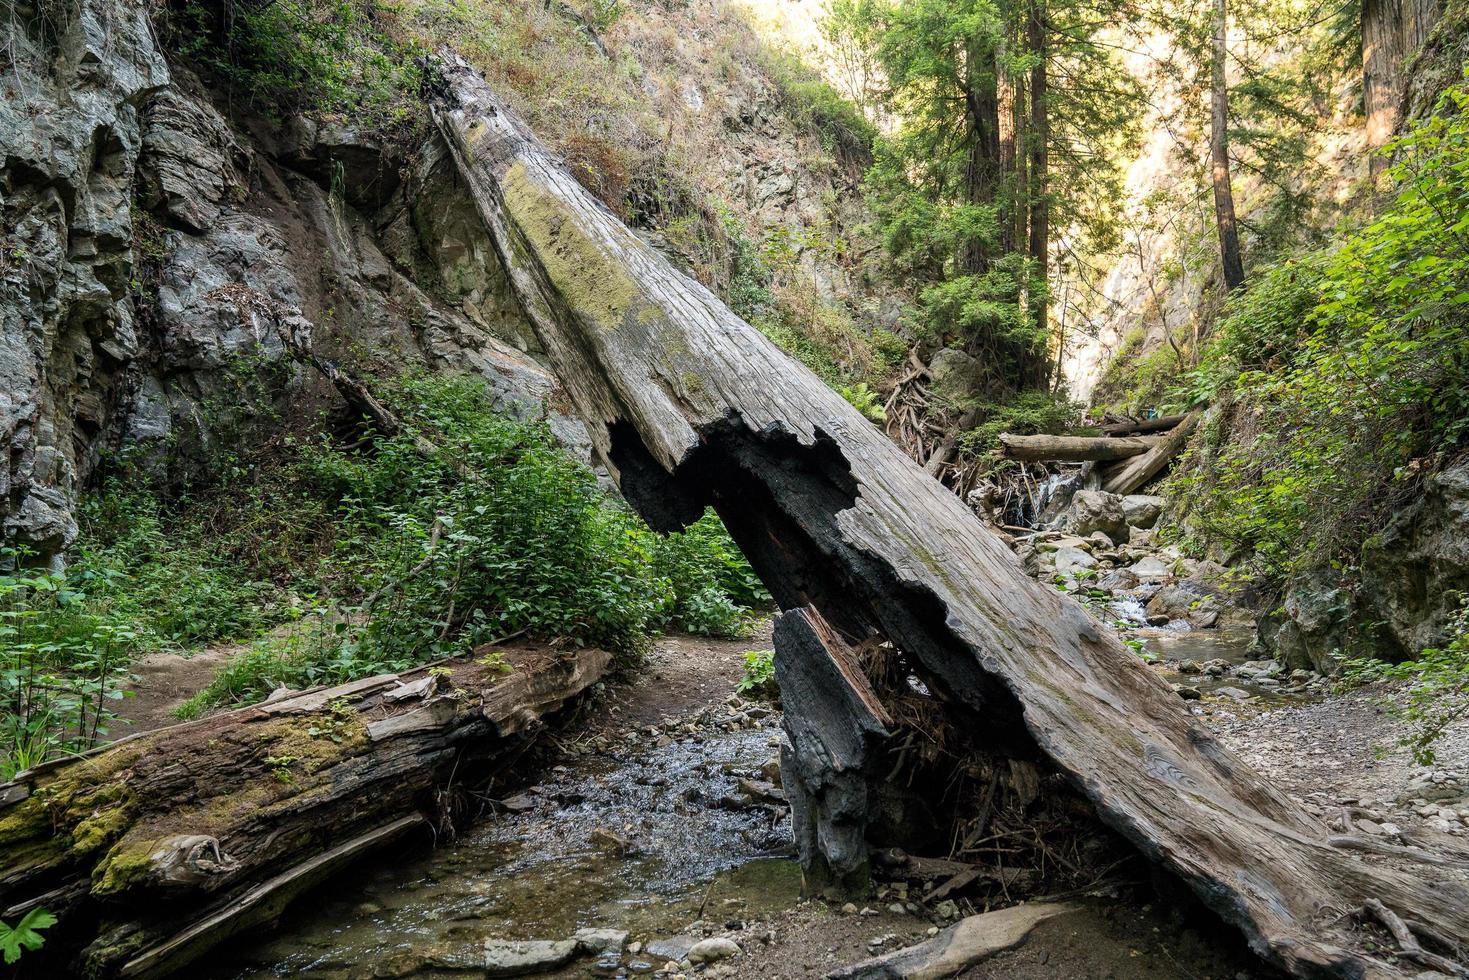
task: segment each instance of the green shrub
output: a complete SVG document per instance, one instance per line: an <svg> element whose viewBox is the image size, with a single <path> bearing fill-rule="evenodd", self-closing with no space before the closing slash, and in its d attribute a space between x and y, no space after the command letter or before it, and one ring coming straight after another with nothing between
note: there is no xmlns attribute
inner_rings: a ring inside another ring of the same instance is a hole
<svg viewBox="0 0 1469 980"><path fill-rule="evenodd" d="M74 590L64 575L22 567L27 556L12 549L0 548L0 568L9 567L13 570L0 573L0 781L57 755L84 751L109 733L115 702L124 696L120 687L127 677L127 665L143 643L133 623Z"/></svg>
<svg viewBox="0 0 1469 980"><path fill-rule="evenodd" d="M423 52L412 41L391 36L382 28L386 18L381 6L369 0L283 0L259 5L231 0L219 5L188 0L169 19L179 53L192 59L224 82L231 97L262 112L284 115L307 110L347 116L363 128L383 130L407 123L421 110L419 60Z"/></svg>
<svg viewBox="0 0 1469 980"><path fill-rule="evenodd" d="M176 644L188 646L257 632L281 616L276 589L245 571L229 552L219 528L205 523L203 514L184 506L170 509L153 491L112 481L82 503L79 537L67 578L69 587L83 592L95 603L105 603L112 616L129 621L152 646Z"/></svg>
<svg viewBox="0 0 1469 980"><path fill-rule="evenodd" d="M744 665L742 677L737 686L737 691L744 695L769 698L777 696L778 692L775 683L774 652L770 650L751 650L743 654Z"/></svg>
<svg viewBox="0 0 1469 980"><path fill-rule="evenodd" d="M1432 766L1436 760L1436 746L1446 732L1461 719L1469 716L1469 604L1455 621L1451 639L1445 647L1424 649L1416 658L1395 664L1368 658L1347 660L1343 677L1348 684L1362 684L1378 681L1404 682L1405 690L1402 702L1390 698L1387 702L1393 714L1406 724L1407 730L1399 742L1420 766Z"/></svg>
<svg viewBox="0 0 1469 980"><path fill-rule="evenodd" d="M301 474L337 503L340 539L328 573L343 587L365 596L359 655L394 669L463 651L490 640L521 633L606 648L624 657L641 651L673 596L668 584L655 575L630 514L606 505L590 469L566 456L543 425L498 416L482 383L469 379L410 377L387 385L380 394L409 425L405 431L362 448L344 448L325 440L303 454ZM436 455L424 456L414 438L422 433L440 448Z"/></svg>
<svg viewBox="0 0 1469 980"><path fill-rule="evenodd" d="M751 620L750 608L769 603L769 595L713 511L709 511L682 533L663 536L648 532L655 572L672 585L674 596L665 613L665 624L695 634L733 637L747 634Z"/></svg>
<svg viewBox="0 0 1469 980"><path fill-rule="evenodd" d="M1206 443L1171 483L1196 542L1255 557L1268 572L1279 574L1324 561L1354 562L1361 541L1433 466L1436 458L1461 446L1469 429L1469 241L1469 90L1448 90L1438 110L1389 147L1400 192L1381 218L1347 237L1339 246L1263 272L1231 307L1195 385L1217 378L1230 406L1229 429Z"/></svg>
<svg viewBox="0 0 1469 980"><path fill-rule="evenodd" d="M1056 433L1073 426L1080 415L1079 406L1063 394L1055 394L1044 391L1024 391L1005 402L983 405L980 419L974 427L962 435L959 445L967 452L979 454L998 447L998 436L1002 433L1027 434Z"/></svg>
<svg viewBox="0 0 1469 980"><path fill-rule="evenodd" d="M362 655L353 632L347 623L323 605L302 612L299 619L288 627L256 640L246 651L233 657L219 669L209 685L189 698L175 713L182 719L192 719L214 709L258 702L280 687L300 689L318 685L331 685L392 670L396 665L374 661Z"/></svg>

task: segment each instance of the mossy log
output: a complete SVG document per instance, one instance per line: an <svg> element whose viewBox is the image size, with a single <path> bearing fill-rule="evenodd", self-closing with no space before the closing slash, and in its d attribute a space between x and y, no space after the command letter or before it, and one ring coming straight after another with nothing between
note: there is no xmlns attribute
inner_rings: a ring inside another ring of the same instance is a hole
<svg viewBox="0 0 1469 980"><path fill-rule="evenodd" d="M1144 454L1156 446L1159 441L1157 437L1124 437L1120 438L1044 435L1021 435L1002 433L999 438L1003 454L1012 459L1031 461L1115 461Z"/></svg>
<svg viewBox="0 0 1469 980"><path fill-rule="evenodd" d="M434 103L436 120L539 339L627 500L659 529L684 527L713 504L783 610L810 606L845 637L863 640L878 634L896 646L938 706L965 709L975 743L1036 760L1142 855L1178 876L1215 912L1241 929L1260 956L1301 976L1403 977L1346 915L1372 897L1445 936L1469 936L1469 889L1442 868L1373 863L1330 846L1324 824L1216 741L1164 682L1074 601L1032 581L1003 542L848 403L648 245L580 185L499 96L464 62L445 55ZM783 698L788 713L806 710L799 698Z"/></svg>
<svg viewBox="0 0 1469 980"><path fill-rule="evenodd" d="M567 652L521 647L500 649L509 673L494 660L464 659L311 691L133 736L79 757L46 764L0 787L0 917L8 921L39 905L61 916L40 957L27 953L26 968L38 976L151 977L167 975L238 930L274 917L293 896L352 859L425 827L446 828L452 820L457 788L479 786L520 750L541 719L596 682L610 663L610 654L593 648Z"/></svg>

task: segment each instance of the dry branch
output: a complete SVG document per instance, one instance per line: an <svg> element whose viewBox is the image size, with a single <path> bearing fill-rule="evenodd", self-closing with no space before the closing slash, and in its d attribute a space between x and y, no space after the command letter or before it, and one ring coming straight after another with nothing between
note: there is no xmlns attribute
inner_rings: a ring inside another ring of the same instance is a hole
<svg viewBox="0 0 1469 980"><path fill-rule="evenodd" d="M1185 415L1171 415L1131 422L1112 424L1101 426L1099 431L1108 436L1121 436L1163 432L1172 429L1188 417Z"/></svg>
<svg viewBox="0 0 1469 980"><path fill-rule="evenodd" d="M1166 468L1173 458L1185 447L1188 438L1199 420L1200 412L1196 410L1173 427L1166 436L1147 452L1130 460L1119 470L1106 478L1102 488L1107 492L1124 495L1135 493Z"/></svg>

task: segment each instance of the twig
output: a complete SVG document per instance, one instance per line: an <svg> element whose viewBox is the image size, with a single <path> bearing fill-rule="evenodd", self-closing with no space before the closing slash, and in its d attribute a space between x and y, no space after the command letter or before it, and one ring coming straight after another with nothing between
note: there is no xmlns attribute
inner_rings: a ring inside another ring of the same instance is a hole
<svg viewBox="0 0 1469 980"><path fill-rule="evenodd" d="M1364 911L1371 914L1387 928L1399 945L1399 955L1434 970L1456 977L1469 977L1469 970L1454 961L1424 949L1403 920L1384 905L1380 900L1373 898L1364 902Z"/></svg>

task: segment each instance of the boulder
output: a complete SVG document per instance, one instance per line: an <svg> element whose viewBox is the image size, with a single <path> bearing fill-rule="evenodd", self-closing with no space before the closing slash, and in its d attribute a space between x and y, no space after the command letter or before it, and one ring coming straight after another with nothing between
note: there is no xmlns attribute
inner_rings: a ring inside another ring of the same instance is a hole
<svg viewBox="0 0 1469 980"><path fill-rule="evenodd" d="M1138 576L1128 568L1122 568L1111 571L1097 584L1099 588L1112 593L1126 592L1136 588L1139 583Z"/></svg>
<svg viewBox="0 0 1469 980"><path fill-rule="evenodd" d="M1441 647L1451 635L1454 617L1460 607L1460 594L1469 595L1469 461L1449 467L1428 479L1419 498L1396 514L1379 533L1368 539L1363 545L1359 597L1362 609L1361 621L1381 623L1380 639L1388 644L1390 654L1411 655L1427 647Z"/></svg>
<svg viewBox="0 0 1469 980"><path fill-rule="evenodd" d="M973 397L981 388L984 374L983 367L977 359L962 350L946 348L935 353L929 361L929 373L933 387L939 394L954 399Z"/></svg>
<svg viewBox="0 0 1469 980"><path fill-rule="evenodd" d="M582 953L597 954L608 952L619 952L626 946L629 934L626 930L583 928L574 933L572 939Z"/></svg>
<svg viewBox="0 0 1469 980"><path fill-rule="evenodd" d="M1064 547L1055 551L1055 569L1057 574L1072 574L1079 571L1095 569L1097 565L1097 559L1086 552L1076 548Z"/></svg>
<svg viewBox="0 0 1469 980"><path fill-rule="evenodd" d="M688 950L687 959L692 963L711 963L741 955L742 950L734 941L723 937L712 937L697 942Z"/></svg>
<svg viewBox="0 0 1469 980"><path fill-rule="evenodd" d="M1145 530L1153 528L1161 515L1166 502L1164 498L1156 495L1132 494L1121 497L1121 503L1126 523L1131 527Z"/></svg>
<svg viewBox="0 0 1469 980"><path fill-rule="evenodd" d="M1358 606L1349 582L1342 573L1328 569L1318 569L1298 576L1288 585L1284 602L1257 622L1257 638L1261 646L1292 668L1315 670L1323 674L1336 674L1342 657L1374 652L1364 642L1358 626Z"/></svg>
<svg viewBox="0 0 1469 980"><path fill-rule="evenodd" d="M1036 546L1039 551L1046 552L1054 552L1064 548L1071 548L1089 552L1093 550L1094 543L1084 538L1067 535L1055 535L1039 541Z"/></svg>
<svg viewBox="0 0 1469 980"><path fill-rule="evenodd" d="M483 968L487 977L515 977L551 970L566 964L578 954L578 943L574 940L492 940L485 942Z"/></svg>
<svg viewBox="0 0 1469 980"><path fill-rule="evenodd" d="M648 957L658 962L669 961L677 962L685 959L698 941L695 937L686 935L680 935L657 940L648 943L645 952Z"/></svg>
<svg viewBox="0 0 1469 980"><path fill-rule="evenodd" d="M1064 525L1072 534L1082 537L1088 537L1100 531L1116 544L1127 543L1130 531L1123 510L1121 497L1101 490L1080 490L1074 494L1070 506L1063 518Z"/></svg>
<svg viewBox="0 0 1469 980"><path fill-rule="evenodd" d="M1164 586L1148 601L1146 609L1150 617L1166 617L1167 621L1182 620L1197 628L1213 627L1218 623L1225 601L1218 591L1196 579L1184 579L1173 584Z"/></svg>
<svg viewBox="0 0 1469 980"><path fill-rule="evenodd" d="M1172 576L1169 565L1156 556L1145 556L1129 567L1129 571L1141 582L1153 582L1162 581Z"/></svg>

